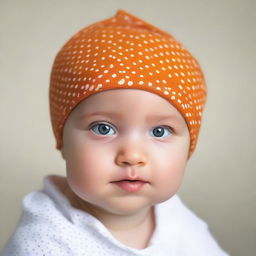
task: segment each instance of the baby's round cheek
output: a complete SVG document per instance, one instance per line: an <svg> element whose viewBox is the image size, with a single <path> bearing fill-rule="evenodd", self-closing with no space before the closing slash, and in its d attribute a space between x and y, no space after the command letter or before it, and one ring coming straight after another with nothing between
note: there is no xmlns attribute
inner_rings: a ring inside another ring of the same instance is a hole
<svg viewBox="0 0 256 256"><path fill-rule="evenodd" d="M172 197L178 190L182 182L183 175L181 174L177 175L173 175L168 177L163 177L165 178L161 179L161 183L158 187L157 192L156 194L158 199L162 202L163 201L165 201Z"/></svg>
<svg viewBox="0 0 256 256"><path fill-rule="evenodd" d="M90 176L86 175L87 174L81 171L67 170L67 179L69 184L71 188L75 193L80 195L84 195L92 188L94 183L93 180L91 180Z"/></svg>
<svg viewBox="0 0 256 256"><path fill-rule="evenodd" d="M159 159L158 165L158 169L157 171L153 173L155 179L161 180L161 184L166 186L167 188L169 183L171 185L170 186L174 185L181 183L185 170L187 162L185 153L183 156L180 154L173 155L171 152L169 155L170 156L165 159Z"/></svg>

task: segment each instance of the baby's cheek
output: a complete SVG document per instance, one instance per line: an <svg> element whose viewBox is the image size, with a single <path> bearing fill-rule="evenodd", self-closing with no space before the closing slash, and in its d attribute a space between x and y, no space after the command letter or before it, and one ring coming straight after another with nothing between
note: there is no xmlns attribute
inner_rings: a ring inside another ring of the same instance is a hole
<svg viewBox="0 0 256 256"><path fill-rule="evenodd" d="M100 182L101 178L102 170L99 170L99 166L96 165L97 162L93 161L93 159L82 154L80 156L73 159L69 163L67 160L67 177L71 186L75 189L81 191L81 193L83 192L90 191L94 190L96 184Z"/></svg>
<svg viewBox="0 0 256 256"><path fill-rule="evenodd" d="M88 196L92 193L92 182L82 173L75 173L70 172L68 173L67 174L67 179L70 187L73 192L82 199L85 200L87 200Z"/></svg>
<svg viewBox="0 0 256 256"><path fill-rule="evenodd" d="M157 181L156 187L158 192L156 194L160 201L164 201L167 200L175 194L178 190L182 182L182 181L184 174L184 167L183 165L179 166L172 165L170 166L165 166L161 171L159 170L157 177L153 180Z"/></svg>

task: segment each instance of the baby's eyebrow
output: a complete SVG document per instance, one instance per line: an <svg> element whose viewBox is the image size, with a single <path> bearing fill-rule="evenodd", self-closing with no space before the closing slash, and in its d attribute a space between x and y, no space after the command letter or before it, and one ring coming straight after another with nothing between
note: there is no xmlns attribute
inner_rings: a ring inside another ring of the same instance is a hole
<svg viewBox="0 0 256 256"><path fill-rule="evenodd" d="M112 112L96 111L98 112L87 113L83 114L78 118L80 119L84 119L89 118L93 116L107 116L113 118L120 118L123 116L120 113Z"/></svg>
<svg viewBox="0 0 256 256"><path fill-rule="evenodd" d="M177 121L181 121L182 119L181 115L180 117L174 114L170 114L172 115L157 115L153 116L155 115L149 116L145 119L150 122L153 121L163 121L168 120Z"/></svg>
<svg viewBox="0 0 256 256"><path fill-rule="evenodd" d="M108 112L102 111L99 111L95 112L82 114L79 118L80 120L83 119L89 118L95 116L107 116L111 118L122 119L122 114L115 112ZM174 114L170 114L168 115L152 115L146 116L146 121L149 122L156 121L173 120L181 121L182 117L180 117Z"/></svg>

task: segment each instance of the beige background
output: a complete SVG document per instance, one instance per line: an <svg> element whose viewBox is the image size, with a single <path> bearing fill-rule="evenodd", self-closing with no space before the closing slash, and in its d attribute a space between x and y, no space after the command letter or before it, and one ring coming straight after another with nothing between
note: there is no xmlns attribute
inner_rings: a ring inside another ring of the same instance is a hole
<svg viewBox="0 0 256 256"><path fill-rule="evenodd" d="M171 33L186 46L199 61L205 72L209 89L209 96L197 149L189 163L179 194L188 206L209 224L210 229L223 248L234 256L255 256L256 246L256 207L255 203L256 163L256 142L255 135L256 127L255 104L256 96L255 62L256 42L256 5L254 0L219 0L215 1L149 0L93 0L54 1L0 0L0 154L0 249L14 230L21 212L21 198L32 190L41 188L43 176L50 173L65 174L65 167L59 153L55 149L55 143L50 124L48 102L48 85L51 66L56 53L59 49L75 32L92 23L113 16L120 7Z"/></svg>

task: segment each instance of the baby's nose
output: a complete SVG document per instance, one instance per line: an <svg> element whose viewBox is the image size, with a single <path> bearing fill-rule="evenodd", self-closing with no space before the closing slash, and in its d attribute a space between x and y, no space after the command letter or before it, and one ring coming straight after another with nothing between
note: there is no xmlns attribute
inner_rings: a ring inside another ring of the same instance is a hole
<svg viewBox="0 0 256 256"><path fill-rule="evenodd" d="M116 163L120 166L145 166L147 163L147 159L145 153L142 149L135 147L128 147L121 149L118 153L116 157Z"/></svg>

